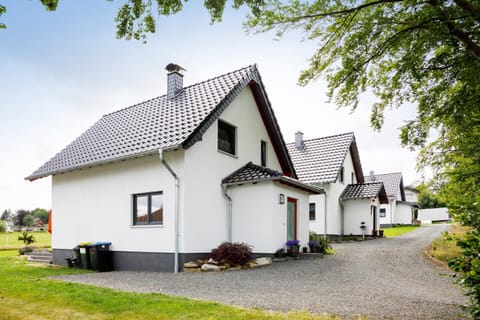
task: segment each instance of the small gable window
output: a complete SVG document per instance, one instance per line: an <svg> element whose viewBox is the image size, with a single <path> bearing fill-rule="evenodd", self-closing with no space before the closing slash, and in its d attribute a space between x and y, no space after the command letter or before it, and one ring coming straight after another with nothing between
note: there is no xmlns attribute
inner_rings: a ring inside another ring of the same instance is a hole
<svg viewBox="0 0 480 320"><path fill-rule="evenodd" d="M316 220L316 203L310 203L309 206L309 220L312 221Z"/></svg>
<svg viewBox="0 0 480 320"><path fill-rule="evenodd" d="M386 209L384 208L380 208L379 215L380 213L380 217L386 217Z"/></svg>
<svg viewBox="0 0 480 320"><path fill-rule="evenodd" d="M267 159L267 144L266 142L262 140L261 143L260 149L261 153L261 166L266 167Z"/></svg>
<svg viewBox="0 0 480 320"><path fill-rule="evenodd" d="M236 128L228 123L218 120L218 150L228 153L232 155L236 155Z"/></svg>
<svg viewBox="0 0 480 320"><path fill-rule="evenodd" d="M342 166L339 173L339 181L342 183L344 183L344 167Z"/></svg>
<svg viewBox="0 0 480 320"><path fill-rule="evenodd" d="M137 194L133 195L133 225L163 224L163 192L158 192Z"/></svg>

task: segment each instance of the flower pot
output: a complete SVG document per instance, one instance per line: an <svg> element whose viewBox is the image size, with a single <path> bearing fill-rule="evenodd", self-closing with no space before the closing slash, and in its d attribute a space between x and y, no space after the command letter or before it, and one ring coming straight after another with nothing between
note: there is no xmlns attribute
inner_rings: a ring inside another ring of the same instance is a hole
<svg viewBox="0 0 480 320"><path fill-rule="evenodd" d="M307 253L308 252L308 248L306 247L302 247L302 253Z"/></svg>
<svg viewBox="0 0 480 320"><path fill-rule="evenodd" d="M299 247L297 246L291 246L290 248L289 246L289 251L291 256L294 257L298 256L299 251Z"/></svg>

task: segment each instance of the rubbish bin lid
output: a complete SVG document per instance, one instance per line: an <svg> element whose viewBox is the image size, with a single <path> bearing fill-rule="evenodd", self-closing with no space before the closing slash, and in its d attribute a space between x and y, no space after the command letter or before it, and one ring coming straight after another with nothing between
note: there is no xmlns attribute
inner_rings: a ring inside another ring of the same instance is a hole
<svg viewBox="0 0 480 320"><path fill-rule="evenodd" d="M110 245L113 243L109 242L97 242L93 245L101 246L102 245Z"/></svg>
<svg viewBox="0 0 480 320"><path fill-rule="evenodd" d="M93 244L94 243L90 241L86 241L84 242L80 242L78 245L78 247L85 247L89 246Z"/></svg>

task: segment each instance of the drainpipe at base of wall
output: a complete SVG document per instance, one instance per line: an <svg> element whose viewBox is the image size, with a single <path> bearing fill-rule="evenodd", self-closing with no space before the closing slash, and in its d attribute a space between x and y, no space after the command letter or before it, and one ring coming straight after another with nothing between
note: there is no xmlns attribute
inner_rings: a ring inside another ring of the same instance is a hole
<svg viewBox="0 0 480 320"><path fill-rule="evenodd" d="M232 242L232 198L228 195L227 191L227 187L224 185L222 185L223 195L225 197L227 204L227 212L226 216L227 228L227 240L228 242Z"/></svg>
<svg viewBox="0 0 480 320"><path fill-rule="evenodd" d="M344 209L343 202L344 201L340 200L339 201L341 212L341 236L344 236Z"/></svg>
<svg viewBox="0 0 480 320"><path fill-rule="evenodd" d="M174 221L175 227L174 255L174 273L178 273L179 265L179 179L177 175L166 161L164 158L164 150L159 148L159 156L161 161L166 168L175 180L175 217Z"/></svg>

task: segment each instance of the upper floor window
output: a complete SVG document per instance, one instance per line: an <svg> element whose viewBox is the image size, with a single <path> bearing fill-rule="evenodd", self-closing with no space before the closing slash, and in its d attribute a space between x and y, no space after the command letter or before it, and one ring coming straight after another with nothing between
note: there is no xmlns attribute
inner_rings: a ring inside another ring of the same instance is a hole
<svg viewBox="0 0 480 320"><path fill-rule="evenodd" d="M342 183L344 183L344 167L342 166L339 173L339 181Z"/></svg>
<svg viewBox="0 0 480 320"><path fill-rule="evenodd" d="M218 150L223 151L232 155L236 155L236 128L228 123L218 120Z"/></svg>
<svg viewBox="0 0 480 320"><path fill-rule="evenodd" d="M267 144L266 142L262 140L261 143L261 149L260 147L261 155L261 166L266 167L267 159Z"/></svg>
<svg viewBox="0 0 480 320"><path fill-rule="evenodd" d="M354 184L354 174L352 171L351 176L351 184Z"/></svg>
<svg viewBox="0 0 480 320"><path fill-rule="evenodd" d="M159 224L163 224L163 192L159 192L145 193L133 195L133 225Z"/></svg>
<svg viewBox="0 0 480 320"><path fill-rule="evenodd" d="M312 221L312 220L316 220L316 203L310 203L309 206L309 220Z"/></svg>

